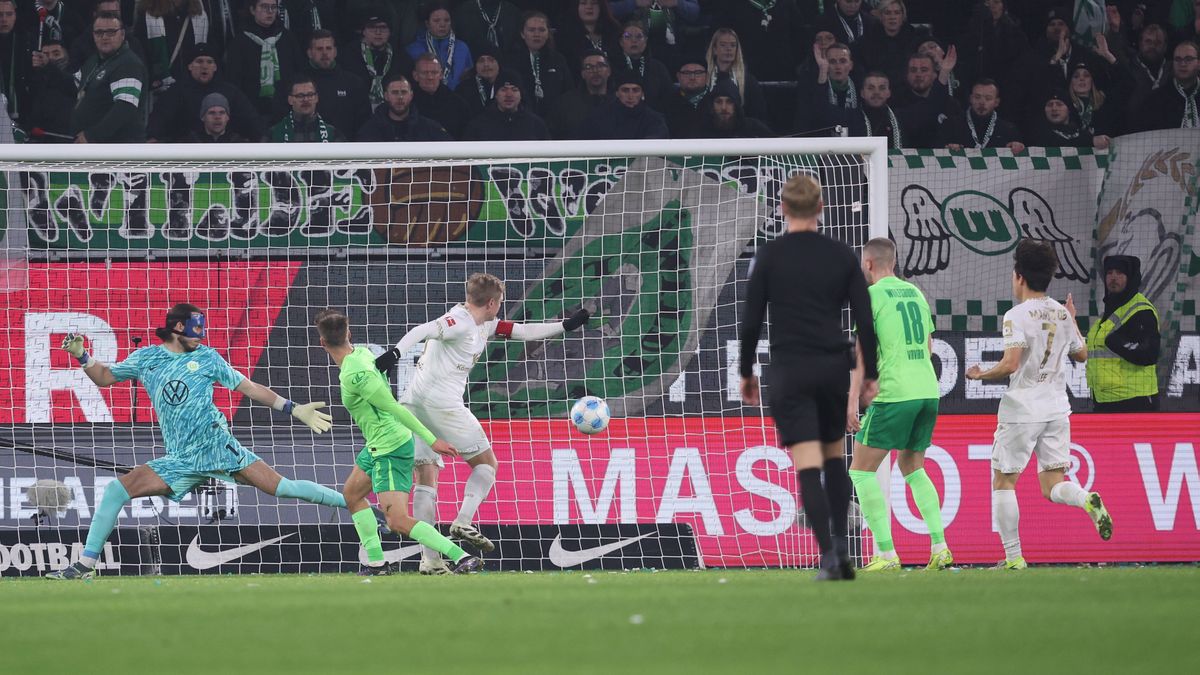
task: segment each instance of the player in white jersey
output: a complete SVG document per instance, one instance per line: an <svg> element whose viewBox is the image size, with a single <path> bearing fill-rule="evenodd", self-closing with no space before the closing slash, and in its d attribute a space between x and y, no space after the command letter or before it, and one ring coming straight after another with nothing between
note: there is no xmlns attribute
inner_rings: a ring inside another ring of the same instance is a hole
<svg viewBox="0 0 1200 675"><path fill-rule="evenodd" d="M1066 392L1064 355L1076 362L1087 361L1086 345L1075 323L1075 307L1069 294L1065 306L1046 295L1046 290L1059 264L1054 249L1048 242L1026 239L1020 242L1014 255L1013 292L1018 304L1003 315L1003 357L997 365L985 371L977 364L967 369L966 378L978 380L1011 379L1000 403L992 453L993 485L992 498L993 514L1005 552L1005 559L997 566L1006 569L1025 569L1026 563L1022 554L1018 530L1019 512L1015 489L1017 480L1033 454L1037 456L1042 495L1053 502L1079 507L1088 513L1103 540L1112 538L1112 521L1098 492L1087 492L1064 476L1070 464L1070 406Z"/></svg>
<svg viewBox="0 0 1200 675"><path fill-rule="evenodd" d="M492 338L530 340L551 338L584 325L591 315L583 308L561 322L525 324L498 319L504 292L503 283L494 275L475 273L466 282L466 302L453 307L440 318L413 328L390 350L377 359L376 367L388 373L407 351L423 341L426 346L416 366L416 372L400 401L438 437L453 445L472 468L466 483L461 508L450 528L450 535L486 552L494 549L494 544L472 525L474 515L496 480L497 460L480 422L465 404L463 398L469 373ZM442 459L419 439L414 439L416 472L412 500L414 518L436 525L437 474L443 466ZM444 560L435 550L425 548L420 570L427 574L442 574L450 572Z"/></svg>

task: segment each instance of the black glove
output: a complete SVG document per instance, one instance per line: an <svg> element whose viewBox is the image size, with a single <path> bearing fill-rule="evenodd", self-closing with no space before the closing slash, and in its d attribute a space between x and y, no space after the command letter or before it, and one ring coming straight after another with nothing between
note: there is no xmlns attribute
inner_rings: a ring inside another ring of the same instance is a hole
<svg viewBox="0 0 1200 675"><path fill-rule="evenodd" d="M390 372L392 368L398 365L401 355L397 347L393 347L375 359L375 365L378 370L386 374Z"/></svg>
<svg viewBox="0 0 1200 675"><path fill-rule="evenodd" d="M585 309L580 309L566 319L562 321L563 328L567 332L574 330L586 324L590 317L590 312Z"/></svg>

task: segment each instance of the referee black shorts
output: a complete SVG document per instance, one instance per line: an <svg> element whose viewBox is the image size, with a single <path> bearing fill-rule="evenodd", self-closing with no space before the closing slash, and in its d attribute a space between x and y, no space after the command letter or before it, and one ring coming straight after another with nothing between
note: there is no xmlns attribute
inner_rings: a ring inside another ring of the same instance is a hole
<svg viewBox="0 0 1200 675"><path fill-rule="evenodd" d="M844 438L846 431L846 415L850 374L847 356L843 354L830 354L795 357L773 360L769 370L770 408L783 446L809 441L832 442Z"/></svg>

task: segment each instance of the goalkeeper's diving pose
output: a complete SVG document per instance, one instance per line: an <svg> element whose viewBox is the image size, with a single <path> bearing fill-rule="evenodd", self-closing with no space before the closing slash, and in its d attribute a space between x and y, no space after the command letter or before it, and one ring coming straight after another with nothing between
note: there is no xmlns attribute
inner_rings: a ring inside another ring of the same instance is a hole
<svg viewBox="0 0 1200 675"><path fill-rule="evenodd" d="M460 509L450 528L450 535L486 552L494 549L494 544L471 525L477 510L495 483L497 467L496 457L480 423L465 405L463 398L469 373L492 337L527 341L551 338L584 325L591 316L587 309L580 309L561 322L521 324L497 319L504 297L504 285L496 276L476 272L466 281L466 301L453 307L440 318L412 328L396 346L375 360L380 371L388 372L409 349L424 341L425 349L416 366L415 374L400 401L439 438L447 439L471 467ZM430 524L435 521L438 472L444 463L426 442L416 442L416 485L413 492L413 516ZM423 574L444 574L450 571L436 551L425 548L420 567Z"/></svg>
<svg viewBox="0 0 1200 675"><path fill-rule="evenodd" d="M315 318L321 345L340 368L339 378L342 401L363 434L366 445L359 453L343 491L354 525L368 557L368 564L359 574L366 576L386 575L395 571L384 560L375 517L366 499L368 493L374 491L390 529L450 557L455 562L454 573L473 573L483 568L480 559L469 555L428 523L412 518L408 506L414 458L414 435L439 455L453 456L458 453L449 443L436 437L410 412L396 401L384 375L375 368L375 356L365 347L354 348L351 343L347 316L337 310L324 309Z"/></svg>
<svg viewBox="0 0 1200 675"><path fill-rule="evenodd" d="M313 482L285 478L239 442L230 431L227 420L213 403L214 382L305 423L313 432L324 433L331 428L331 417L320 410L325 402L297 404L256 383L232 368L216 351L202 344L207 330L205 314L195 305L180 303L168 310L164 326L155 330L163 344L135 350L127 359L110 367L88 355L81 335L68 334L61 347L75 357L90 380L101 388L136 378L149 394L160 426L167 453L109 483L97 506L80 560L68 567L45 575L54 579L85 579L92 576L100 553L123 508L134 498L164 495L177 502L212 477L252 485L265 493L332 507L346 507L342 494Z"/></svg>

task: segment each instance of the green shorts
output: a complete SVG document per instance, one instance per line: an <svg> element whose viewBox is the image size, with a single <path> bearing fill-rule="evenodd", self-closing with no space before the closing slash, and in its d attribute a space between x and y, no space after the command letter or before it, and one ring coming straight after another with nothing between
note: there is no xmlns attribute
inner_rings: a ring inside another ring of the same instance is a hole
<svg viewBox="0 0 1200 675"><path fill-rule="evenodd" d="M372 453L371 448L364 447L356 457L356 465L371 477L373 492L377 494L392 491L410 493L413 479L414 449L413 442L409 440L397 449L379 454Z"/></svg>
<svg viewBox="0 0 1200 675"><path fill-rule="evenodd" d="M887 450L906 450L923 452L930 446L938 411L938 398L892 402L876 402L869 407L855 438L861 445Z"/></svg>

